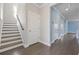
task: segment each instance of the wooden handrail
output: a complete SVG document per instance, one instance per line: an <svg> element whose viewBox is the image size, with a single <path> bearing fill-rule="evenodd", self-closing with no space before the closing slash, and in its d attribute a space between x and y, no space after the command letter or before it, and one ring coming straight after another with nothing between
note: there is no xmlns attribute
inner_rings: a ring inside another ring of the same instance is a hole
<svg viewBox="0 0 79 59"><path fill-rule="evenodd" d="M22 30L24 30L24 29L18 16L19 15L15 15L17 16L17 19L20 25Z"/></svg>

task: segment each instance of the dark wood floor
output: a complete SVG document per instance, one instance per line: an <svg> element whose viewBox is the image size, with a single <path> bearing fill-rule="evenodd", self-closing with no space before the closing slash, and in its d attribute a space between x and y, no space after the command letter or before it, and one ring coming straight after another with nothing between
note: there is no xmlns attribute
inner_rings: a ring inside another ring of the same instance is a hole
<svg viewBox="0 0 79 59"><path fill-rule="evenodd" d="M78 55L79 51L78 44L78 40L75 38L71 39L69 39L63 40L65 39L61 40L61 39L55 41L55 43L50 46L52 47L49 47L45 45L41 44L43 43L38 43L31 46L27 48L21 47L16 48L2 53L0 53L2 55Z"/></svg>

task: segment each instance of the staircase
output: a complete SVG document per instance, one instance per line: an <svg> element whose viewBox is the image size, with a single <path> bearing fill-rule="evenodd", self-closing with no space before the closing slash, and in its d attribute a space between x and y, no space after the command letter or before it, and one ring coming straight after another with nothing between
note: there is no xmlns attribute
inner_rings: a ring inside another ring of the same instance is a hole
<svg viewBox="0 0 79 59"><path fill-rule="evenodd" d="M13 49L19 47L23 45L22 42L21 36L18 30L18 28L16 24L17 23L4 23L3 26L2 31L1 42L0 53L4 52L5 51Z"/></svg>

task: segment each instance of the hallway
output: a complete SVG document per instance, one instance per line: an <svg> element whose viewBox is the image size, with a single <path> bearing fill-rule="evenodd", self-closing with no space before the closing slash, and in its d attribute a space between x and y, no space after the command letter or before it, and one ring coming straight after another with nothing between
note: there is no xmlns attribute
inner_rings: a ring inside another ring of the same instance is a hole
<svg viewBox="0 0 79 59"><path fill-rule="evenodd" d="M78 55L79 51L79 47L77 39L74 37L73 38L71 37L69 38L68 36L71 34L69 33L63 37L65 38L63 39L56 40L54 44L53 43L51 47L48 47L48 46L41 44L43 43L37 43L27 48L19 47L5 52L1 53L1 55Z"/></svg>

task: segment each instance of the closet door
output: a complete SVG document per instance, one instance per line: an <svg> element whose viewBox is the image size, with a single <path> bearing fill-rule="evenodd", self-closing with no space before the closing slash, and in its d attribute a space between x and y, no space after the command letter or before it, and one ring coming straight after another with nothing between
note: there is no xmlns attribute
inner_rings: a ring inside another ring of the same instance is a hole
<svg viewBox="0 0 79 59"><path fill-rule="evenodd" d="M30 11L28 13L28 38L29 42L28 40L29 44L33 44L39 41L40 37L40 15L34 12Z"/></svg>

